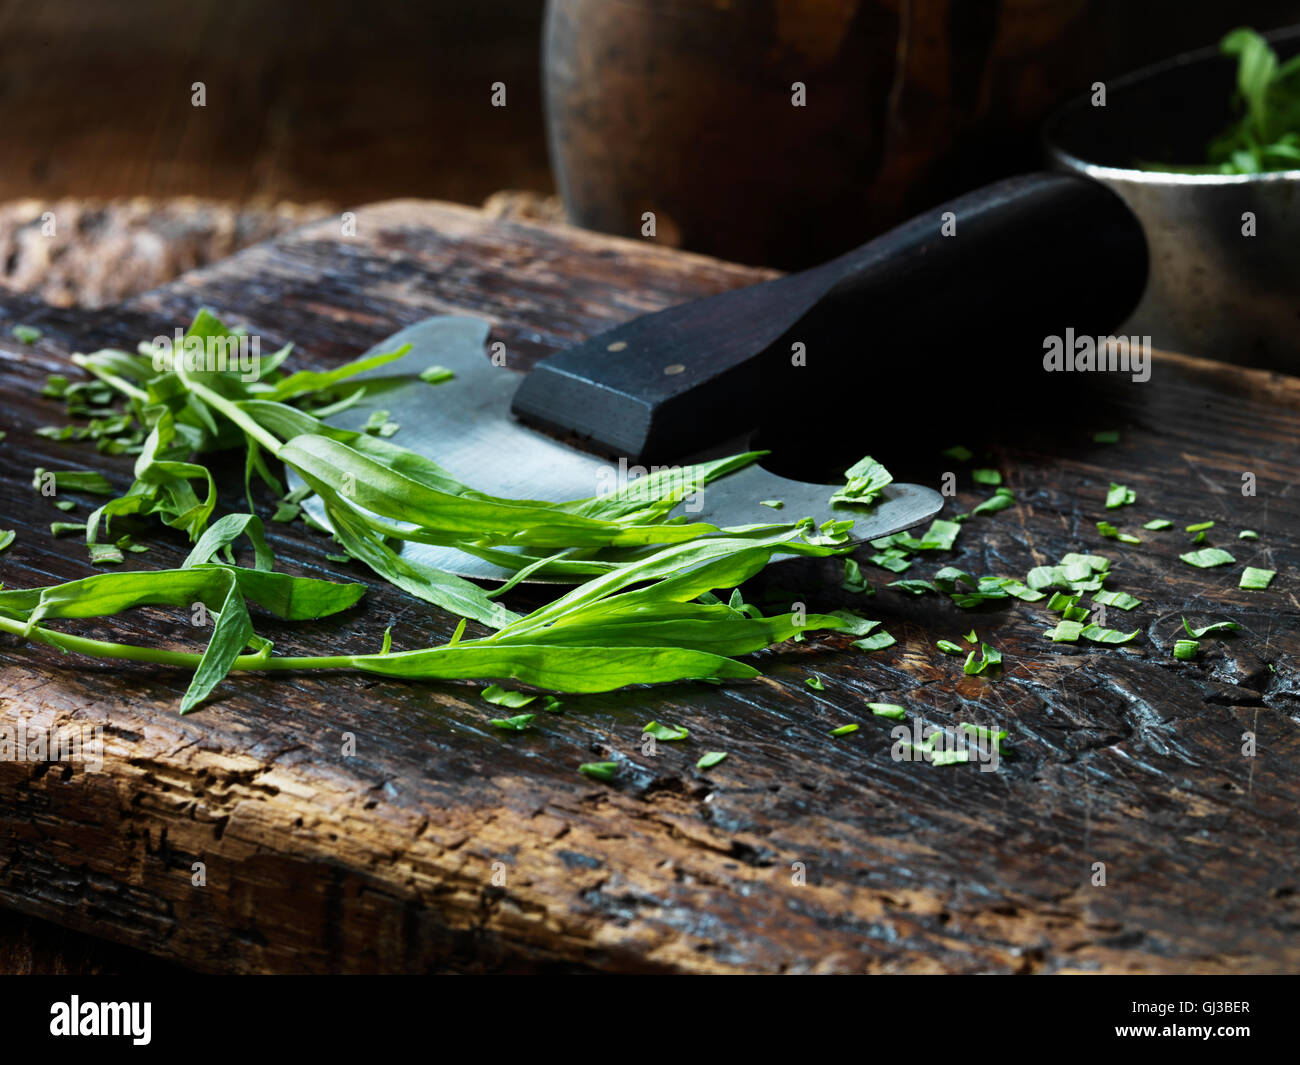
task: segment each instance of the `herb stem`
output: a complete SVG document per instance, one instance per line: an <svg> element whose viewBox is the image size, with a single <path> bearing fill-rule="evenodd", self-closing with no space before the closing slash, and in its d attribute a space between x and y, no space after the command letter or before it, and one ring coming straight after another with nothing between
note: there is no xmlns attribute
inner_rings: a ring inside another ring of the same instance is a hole
<svg viewBox="0 0 1300 1065"><path fill-rule="evenodd" d="M72 361L105 383L126 395L141 402L148 402L149 397L147 392L139 388L117 375L103 369L81 355L73 354Z"/></svg>
<svg viewBox="0 0 1300 1065"><path fill-rule="evenodd" d="M63 650L93 657L145 662L196 669L203 657L199 653L170 651L162 649L104 641L63 633L37 626L28 631L25 623L0 616L0 631L47 644ZM347 655L332 656L272 657L261 654L246 654L235 658L231 670L276 670L346 668L356 666L355 656Z"/></svg>
<svg viewBox="0 0 1300 1065"><path fill-rule="evenodd" d="M176 366L176 372L189 391L220 412L279 459L282 446L280 441L232 402L199 382L192 379L178 362Z"/></svg>

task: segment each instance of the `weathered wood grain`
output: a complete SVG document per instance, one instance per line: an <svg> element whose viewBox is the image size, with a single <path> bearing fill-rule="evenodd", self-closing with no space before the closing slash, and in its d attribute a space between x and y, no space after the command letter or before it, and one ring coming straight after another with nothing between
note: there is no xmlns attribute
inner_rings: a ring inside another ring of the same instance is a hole
<svg viewBox="0 0 1300 1065"><path fill-rule="evenodd" d="M231 678L211 705L182 720L173 711L186 678L158 668L117 669L0 639L0 721L103 726L104 768L0 761L0 897L7 906L211 971L502 969L634 971L1293 971L1300 967L1297 763L1300 758L1300 604L1296 599L1300 385L1295 380L1163 356L1150 383L1053 408L1055 426L1020 428L1013 410L951 430L1005 473L1020 505L970 523L946 561L976 573L1015 575L1077 549L1114 558L1112 584L1145 600L1124 622L1143 631L1127 649L1048 643L1044 610L1027 604L973 611L884 589L892 574L866 567L877 594L867 599L840 590L838 563L799 562L773 569L749 597L795 589L812 607L851 606L883 621L899 643L868 655L834 635L758 655L764 678L720 687L686 684L564 700L564 711L528 734L501 735L473 685L407 683L346 674ZM519 367L614 320L765 276L747 269L569 229L491 222L469 209L398 201L361 211L355 240L319 223L100 315L48 310L8 297L5 312L47 331L34 349L0 339L5 440L0 514L19 539L0 559L5 586L25 586L89 573L81 548L46 531L61 514L29 489L31 469L93 462L125 485L130 464L32 435L60 414L38 386L74 350L166 332L208 303L274 340L297 340L303 364L332 365L430 312L482 314ZM455 620L375 582L364 605L338 618L289 630L258 622L284 653L376 647L390 622L398 649L447 639ZM863 699L903 703L936 725L968 721L1007 728L1018 752L995 772L892 761L888 723L865 712ZM909 476L934 478L951 465L929 451L956 441L914 406L877 400L863 405L873 453ZM1238 560L1280 570L1270 592L1238 591L1234 572L1194 570L1178 561L1185 523L1204 519ZM298 527L273 526L274 546L286 570L370 579L367 572L326 562L327 541ZM973 627L1007 656L1002 678L968 677L933 645ZM1207 641L1196 663L1176 663L1169 654L1183 612L1197 622L1233 617L1246 628L1236 640ZM186 644L185 618L145 611L110 628L120 639ZM1128 548L1095 534L1100 517L1132 529L1153 515L1177 525ZM689 726L691 741L642 753L639 728L652 718ZM609 757L625 761L617 785L600 785L575 773L579 762ZM186 545L160 533L137 569L177 564ZM1115 516L1102 503L1110 479L1135 487L1140 501ZM704 774L693 768L703 750L727 750L728 760ZM1092 444L1092 430L1122 428L1120 445ZM983 498L963 475L957 510ZM1257 475L1258 495L1240 496L1241 472ZM207 887L191 886L192 862L206 862ZM831 740L828 729L860 720L860 732ZM1258 757L1240 755L1246 730L1258 735ZM1090 886L1095 861L1107 862L1107 886ZM356 755L342 756L343 733L356 735ZM1258 529L1258 542L1236 542L1238 528Z"/></svg>

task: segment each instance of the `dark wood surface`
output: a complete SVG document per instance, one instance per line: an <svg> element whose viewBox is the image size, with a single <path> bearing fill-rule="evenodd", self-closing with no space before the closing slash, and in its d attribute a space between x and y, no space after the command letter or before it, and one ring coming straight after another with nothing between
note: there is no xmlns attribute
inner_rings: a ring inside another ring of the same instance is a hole
<svg viewBox="0 0 1300 1065"><path fill-rule="evenodd" d="M154 667L113 668L0 639L2 721L104 726L104 770L0 761L0 898L5 906L206 971L594 970L599 971L1293 971L1300 967L1300 869L1296 799L1300 736L1297 467L1300 462L1300 382L1168 355L1147 385L1115 390L1108 405L1059 405L1048 428L1019 431L1016 411L980 415L963 440L1006 474L1020 505L969 524L947 561L979 574L1017 575L1073 549L1114 558L1112 585L1145 600L1125 622L1142 634L1128 649L1048 643L1045 610L1024 603L972 612L883 588L892 575L867 566L875 597L842 592L837 563L796 563L770 571L767 589L797 589L813 607L851 606L883 621L899 643L867 655L840 636L816 637L757 656L764 678L717 688L688 684L571 699L531 734L501 735L473 685L407 683L347 674L232 678L211 705L183 719L174 712L186 678ZM57 311L5 296L0 368L6 438L0 513L19 538L0 559L6 587L41 584L90 572L76 541L50 539L47 524L65 517L30 489L31 468L95 463L124 487L130 464L32 435L61 412L36 394L46 373L66 368L66 353L167 332L205 303L248 323L270 342L296 340L301 364L333 365L427 313L462 312L486 316L518 367L616 320L768 275L658 248L561 228L495 223L468 209L405 200L365 209L351 241L324 222L191 275L109 313ZM446 640L455 620L374 581L364 605L340 617L287 631L258 619L281 652L375 647L391 622L397 649ZM936 725L968 721L1006 727L1018 753L995 773L891 760L888 722L865 713L863 699L903 703ZM1145 533L1138 548L1101 540L1094 531L1112 478L1139 492L1119 522L1217 520L1213 542L1279 573L1270 592L1238 591L1235 573L1183 565L1184 533ZM913 480L948 468L932 451L955 441L909 406L907 433L882 440L871 422L905 406L877 397L863 407L870 450ZM299 527L272 526L283 568L370 580L368 574L326 561L329 543ZM968 677L933 645L973 627L1007 658L1001 678ZM1198 623L1232 617L1245 626L1238 639L1206 642L1196 663L1174 662L1170 652L1183 612ZM182 647L185 618L147 613L88 631ZM691 741L643 755L638 732L650 718L688 725ZM187 545L162 534L128 566L144 569L179 563ZM626 766L613 787L580 777L577 764L614 755ZM14 320L46 330L34 349L6 339ZM731 755L707 774L693 768L704 749ZM1092 429L1122 428L1120 445L1092 444ZM982 498L963 476L956 510ZM1258 735L1258 757L1241 757L1243 731ZM1240 496L1241 472L1257 475L1258 495ZM860 720L860 732L832 740L827 729ZM207 887L191 886L192 862L206 863ZM1106 887L1089 883L1096 861L1107 863ZM342 733L357 736L355 756L341 756ZM1236 542L1238 528L1258 529L1258 542ZM939 561L919 563L908 576L929 576Z"/></svg>

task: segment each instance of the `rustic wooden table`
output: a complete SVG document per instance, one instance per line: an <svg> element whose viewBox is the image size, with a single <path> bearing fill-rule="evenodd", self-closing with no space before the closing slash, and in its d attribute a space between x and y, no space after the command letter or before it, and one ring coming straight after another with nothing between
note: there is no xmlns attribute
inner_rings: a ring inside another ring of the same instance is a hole
<svg viewBox="0 0 1300 1065"><path fill-rule="evenodd" d="M211 705L183 719L174 710L186 678L151 667L117 669L0 639L0 723L103 725L104 767L0 761L0 898L6 906L207 971L597 970L602 971L1271 971L1300 969L1300 831L1296 811L1300 734L1300 612L1294 575L1300 559L1300 381L1170 356L1159 358L1152 386L1125 390L1099 426L1083 411L1064 411L1055 438L986 444L1020 502L968 526L947 561L973 572L1014 576L1075 550L1113 557L1113 585L1145 600L1124 622L1142 634L1124 649L1048 642L1043 608L1020 603L973 612L884 589L892 575L867 566L876 596L843 592L836 562L774 569L770 583L802 588L814 607L851 606L885 622L897 645L866 655L840 636L815 637L758 656L764 678L720 687L686 684L565 700L565 712L529 734L500 735L472 685L407 683L353 675L231 678ZM323 221L102 313L44 308L18 295L1 298L0 386L7 436L0 478L0 514L18 539L0 558L3 583L18 588L87 574L82 548L47 531L62 515L30 489L31 469L94 464L125 485L131 464L33 435L62 412L37 394L46 373L68 370L67 354L168 332L204 303L242 319L271 341L294 339L306 364L335 365L405 324L435 312L483 315L519 367L617 319L764 277L762 272L570 229L494 221L466 208L396 201L361 210L354 239ZM456 621L326 557L332 545L299 526L272 526L284 569L371 580L366 604L340 617L288 631L263 626L281 651L376 646L390 623L399 649L447 639ZM996 773L891 760L889 722L865 713L863 699L902 703L936 725L968 721L1007 728L1016 751ZM1121 517L1169 516L1177 526L1128 548L1095 533L1112 477L1136 488L1140 502ZM1001 678L968 677L933 645L974 628L1006 655ZM1184 523L1208 519L1239 565L1198 571L1178 562ZM1207 642L1195 663L1171 659L1181 616L1243 623L1238 638ZM156 611L113 625L119 639L184 644L184 620ZM638 733L650 718L688 725L694 741L643 755ZM187 545L162 534L130 567L176 565ZM577 775L577 764L617 754L627 768L613 787ZM1237 590L1241 562L1279 570L1269 592ZM21 320L45 330L34 348L8 340L8 326ZM729 760L705 774L693 767L701 749L728 750ZM1120 445L1092 444L1091 428L1123 428ZM853 719L862 730L836 740L826 730ZM1256 475L1257 496L1241 497L1241 472ZM964 478L957 510L981 499ZM206 863L207 886L191 885L193 862ZM1257 756L1242 757L1243 732L1257 736ZM1095 862L1106 863L1106 886L1092 885ZM340 753L345 732L357 736L354 756Z"/></svg>

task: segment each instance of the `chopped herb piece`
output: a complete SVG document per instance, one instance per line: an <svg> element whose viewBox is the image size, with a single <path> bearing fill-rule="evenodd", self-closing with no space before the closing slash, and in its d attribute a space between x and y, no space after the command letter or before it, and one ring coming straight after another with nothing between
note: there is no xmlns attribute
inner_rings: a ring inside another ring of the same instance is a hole
<svg viewBox="0 0 1300 1065"><path fill-rule="evenodd" d="M526 713L507 718L490 719L488 724L500 729L522 731L527 730L535 718L536 714Z"/></svg>
<svg viewBox="0 0 1300 1065"><path fill-rule="evenodd" d="M124 560L124 555L116 545L95 543L87 545L91 564L121 564Z"/></svg>
<svg viewBox="0 0 1300 1065"><path fill-rule="evenodd" d="M969 752L953 749L933 750L929 763L935 766L944 766L956 764L963 764L969 762Z"/></svg>
<svg viewBox="0 0 1300 1065"><path fill-rule="evenodd" d="M911 561L906 558L903 552L896 549L891 549L887 552L874 554L870 559L870 563L897 573L905 572L912 565Z"/></svg>
<svg viewBox="0 0 1300 1065"><path fill-rule="evenodd" d="M273 522L282 523L290 522L296 519L301 512L301 508L295 503L291 503L283 500L277 503L277 507L271 519Z"/></svg>
<svg viewBox="0 0 1300 1065"><path fill-rule="evenodd" d="M1120 442L1120 432L1117 430L1101 430L1093 433L1092 438L1093 442L1098 443L1112 444Z"/></svg>
<svg viewBox="0 0 1300 1065"><path fill-rule="evenodd" d="M999 668L1002 662L1001 652L986 643L981 643L979 651L971 651L963 667L963 672L968 675L982 674L989 670ZM981 656L977 659L977 654Z"/></svg>
<svg viewBox="0 0 1300 1065"><path fill-rule="evenodd" d="M1023 583L1017 580L1006 578L1003 587L1006 592L1016 598L1026 602L1036 602L1046 598L1046 593L1032 589Z"/></svg>
<svg viewBox="0 0 1300 1065"><path fill-rule="evenodd" d="M1011 488L1001 487L996 490L995 494L973 508L970 514L977 515L995 513L1015 505L1015 498Z"/></svg>
<svg viewBox="0 0 1300 1065"><path fill-rule="evenodd" d="M805 679L805 684L812 689L819 691L824 691L825 689L824 682L818 677L812 676Z"/></svg>
<svg viewBox="0 0 1300 1065"><path fill-rule="evenodd" d="M1244 570L1240 580L1239 587L1243 589L1258 590L1263 590L1267 589L1275 575L1276 571L1247 566Z"/></svg>
<svg viewBox="0 0 1300 1065"><path fill-rule="evenodd" d="M1246 529L1239 531L1238 538L1244 540L1258 540L1258 534L1253 530Z"/></svg>
<svg viewBox="0 0 1300 1065"><path fill-rule="evenodd" d="M978 581L974 576L956 567L950 566L945 566L935 573L933 578L935 589L948 595L956 590L957 582L965 583L972 588L978 587Z"/></svg>
<svg viewBox="0 0 1300 1065"><path fill-rule="evenodd" d="M64 512L69 512L75 509L77 503L73 500L56 500L55 504L58 509Z"/></svg>
<svg viewBox="0 0 1300 1065"><path fill-rule="evenodd" d="M945 639L941 639L936 644L937 648L947 654L954 655L959 655L964 653L964 648L953 642Z"/></svg>
<svg viewBox="0 0 1300 1065"><path fill-rule="evenodd" d="M67 390L69 384L68 377L61 375L50 375L42 389L40 394L45 397L52 398L63 398Z"/></svg>
<svg viewBox="0 0 1300 1065"><path fill-rule="evenodd" d="M852 646L867 651L874 651L884 649L894 645L896 641L887 631L882 631L861 640L853 641Z"/></svg>
<svg viewBox="0 0 1300 1065"><path fill-rule="evenodd" d="M935 585L927 581L916 579L905 579L891 582L886 586L915 595L920 595L928 593L936 593L938 590Z"/></svg>
<svg viewBox="0 0 1300 1065"><path fill-rule="evenodd" d="M715 752L706 752L696 763L696 769L703 770L713 767L723 761L727 756L727 752Z"/></svg>
<svg viewBox="0 0 1300 1065"><path fill-rule="evenodd" d="M454 378L454 372L444 367L435 365L426 369L419 374L419 379L427 383L435 385Z"/></svg>
<svg viewBox="0 0 1300 1065"><path fill-rule="evenodd" d="M1194 544L1198 544L1206 542L1207 537L1205 531L1200 531L1192 538L1191 542Z"/></svg>
<svg viewBox="0 0 1300 1065"><path fill-rule="evenodd" d="M508 690L494 684L482 690L481 696L489 703L510 708L522 708L535 700L536 696L521 692Z"/></svg>
<svg viewBox="0 0 1300 1065"><path fill-rule="evenodd" d="M619 767L618 762L603 762L583 763L578 767L578 771L583 774L602 781L611 781L617 773Z"/></svg>
<svg viewBox="0 0 1300 1065"><path fill-rule="evenodd" d="M839 630L856 636L866 636L879 626L880 622L866 619L851 611L843 610L837 610L828 615L840 619L844 624Z"/></svg>
<svg viewBox="0 0 1300 1065"><path fill-rule="evenodd" d="M77 523L71 522L54 522L50 524L50 528L52 535L56 537L75 532L84 532L86 529L86 522Z"/></svg>
<svg viewBox="0 0 1300 1065"><path fill-rule="evenodd" d="M945 550L951 549L961 529L961 523L935 519L922 538L921 548Z"/></svg>
<svg viewBox="0 0 1300 1065"><path fill-rule="evenodd" d="M1130 633L1124 633L1118 630L1098 626L1093 624L1082 629L1081 636L1092 642L1111 644L1122 644L1130 642L1137 637L1139 630L1135 630Z"/></svg>
<svg viewBox="0 0 1300 1065"><path fill-rule="evenodd" d="M1039 566L1030 570L1026 577L1026 583L1032 590L1041 591L1057 588L1069 588L1069 582L1059 566Z"/></svg>
<svg viewBox="0 0 1300 1065"><path fill-rule="evenodd" d="M1089 554L1067 553L1060 561L1061 566L1073 569L1078 566L1086 566L1091 573L1105 573L1110 570L1111 560L1103 556Z"/></svg>
<svg viewBox="0 0 1300 1065"><path fill-rule="evenodd" d="M1118 591L1097 591L1093 596L1094 603L1104 606L1113 606L1126 611L1132 610L1141 604L1140 600L1126 593Z"/></svg>
<svg viewBox="0 0 1300 1065"><path fill-rule="evenodd" d="M1161 518L1157 518L1144 523L1143 528L1148 530L1157 531L1166 530L1172 527L1172 521Z"/></svg>
<svg viewBox="0 0 1300 1065"><path fill-rule="evenodd" d="M38 490L42 490L47 475L53 475L56 492L62 490L79 491L101 495L114 495L113 488L102 474L92 471L48 471L43 468L37 468L34 472L32 487Z"/></svg>
<svg viewBox="0 0 1300 1065"><path fill-rule="evenodd" d="M1105 506L1110 510L1134 503L1137 497L1135 490L1123 485L1112 482L1106 498Z"/></svg>
<svg viewBox="0 0 1300 1065"><path fill-rule="evenodd" d="M1173 655L1176 659L1185 660L1189 660L1195 657L1199 650L1199 643L1195 640L1177 640L1174 645Z"/></svg>
<svg viewBox="0 0 1300 1065"><path fill-rule="evenodd" d="M837 737L849 734L858 731L860 727L857 723L851 723L836 728L829 731L829 735L833 737Z"/></svg>
<svg viewBox="0 0 1300 1065"><path fill-rule="evenodd" d="M1083 622L1066 620L1062 619L1052 630L1047 630L1046 635L1055 642L1076 642L1082 633L1084 628Z"/></svg>
<svg viewBox="0 0 1300 1065"><path fill-rule="evenodd" d="M1199 639L1207 635L1240 631L1241 625L1234 621L1222 621L1198 628L1193 628L1183 616L1183 627L1193 639Z"/></svg>
<svg viewBox="0 0 1300 1065"><path fill-rule="evenodd" d="M689 736L689 730L684 727L676 727L652 721L643 727L642 733L652 735L657 741L674 742L684 740Z"/></svg>
<svg viewBox="0 0 1300 1065"><path fill-rule="evenodd" d="M894 704L871 702L867 702L867 706L875 716L879 716L897 720L905 717L906 711L904 707L898 704Z"/></svg>
<svg viewBox="0 0 1300 1065"><path fill-rule="evenodd" d="M975 468L970 471L972 479L975 483L990 486L996 486L1002 484L1002 477L999 471L993 469L983 468Z"/></svg>
<svg viewBox="0 0 1300 1065"><path fill-rule="evenodd" d="M340 564L345 564L353 560L350 555L344 554L338 554L328 553L324 556L328 561Z"/></svg>
<svg viewBox="0 0 1300 1065"><path fill-rule="evenodd" d="M14 338L26 345L34 344L43 335L40 329L28 325L18 324L13 327L11 331Z"/></svg>
<svg viewBox="0 0 1300 1065"><path fill-rule="evenodd" d="M967 642L973 644L978 642L978 638L974 629L973 629L962 638Z"/></svg>
<svg viewBox="0 0 1300 1065"><path fill-rule="evenodd" d="M870 587L862 573L859 563L854 559L846 557L844 561L844 579L841 587L848 592L859 593L869 591Z"/></svg>
<svg viewBox="0 0 1300 1065"><path fill-rule="evenodd" d="M1211 547L1185 553L1179 556L1181 560L1190 565L1200 568L1211 568L1236 562L1234 557L1222 549Z"/></svg>
<svg viewBox="0 0 1300 1065"><path fill-rule="evenodd" d="M1103 537L1112 538L1124 543L1135 544L1141 543L1140 538L1127 534L1119 532L1116 526L1106 521L1098 521L1096 524L1099 531Z"/></svg>
<svg viewBox="0 0 1300 1065"><path fill-rule="evenodd" d="M1007 743L1008 733L1004 730L994 730L990 728L961 721L958 726L959 729L974 737L977 742L992 742L1000 753L1005 753Z"/></svg>
<svg viewBox="0 0 1300 1065"><path fill-rule="evenodd" d="M955 445L940 452L942 456L954 459L959 462L967 462L973 457L973 453L967 448L961 445Z"/></svg>
<svg viewBox="0 0 1300 1065"><path fill-rule="evenodd" d="M773 499L769 500L761 500L759 505L778 510L784 508L784 501L777 499Z"/></svg>
<svg viewBox="0 0 1300 1065"><path fill-rule="evenodd" d="M847 470L845 476L847 484L831 496L830 504L845 503L857 505L868 505L874 502L882 489L892 483L892 475L879 463L869 456L865 456Z"/></svg>
<svg viewBox="0 0 1300 1065"><path fill-rule="evenodd" d="M0 552L6 549L15 541L16 533L12 530L0 530Z"/></svg>
<svg viewBox="0 0 1300 1065"><path fill-rule="evenodd" d="M1071 596L1061 592L1055 592L1052 596L1047 605L1049 610L1056 611L1063 611L1076 605L1080 596L1075 595Z"/></svg>
<svg viewBox="0 0 1300 1065"><path fill-rule="evenodd" d="M1185 527L1185 532L1194 533L1213 528L1216 523L1212 520L1193 524L1190 524Z"/></svg>

